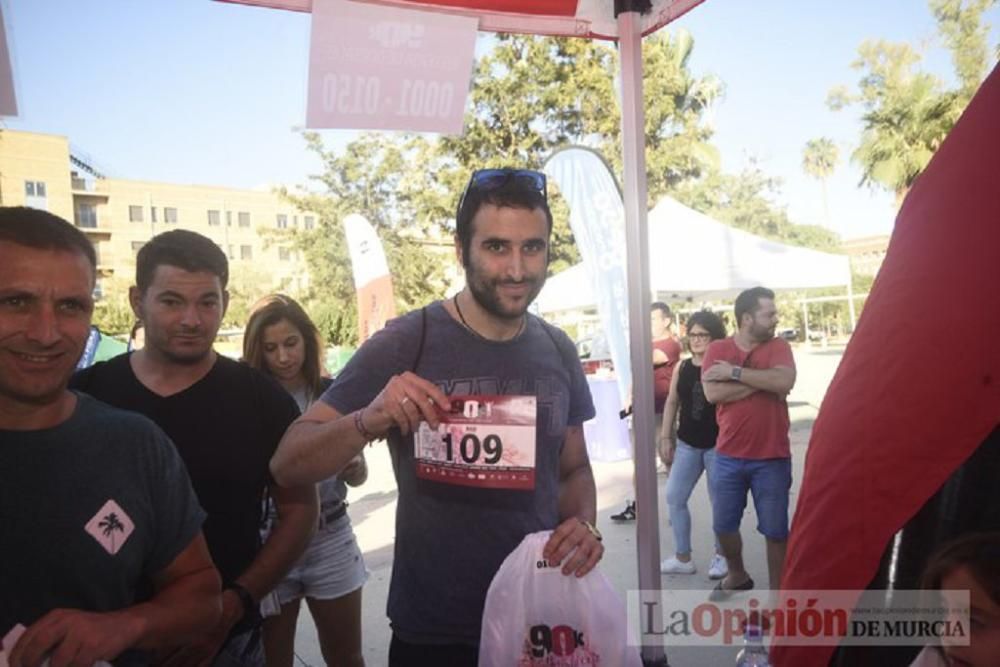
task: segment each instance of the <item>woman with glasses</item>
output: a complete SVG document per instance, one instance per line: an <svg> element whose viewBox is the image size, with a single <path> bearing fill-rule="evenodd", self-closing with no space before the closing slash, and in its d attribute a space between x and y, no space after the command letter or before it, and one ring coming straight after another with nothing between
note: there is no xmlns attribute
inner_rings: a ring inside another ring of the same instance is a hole
<svg viewBox="0 0 1000 667"><path fill-rule="evenodd" d="M316 625L322 655L328 666L364 667L361 646L361 623L362 587L368 575L346 511L347 485L358 486L367 479L367 469L363 455L357 455L340 474L320 482L318 486L321 506L318 527L304 554L270 596L273 608L268 609L268 598L262 604L262 613L265 617L263 635L267 666L272 667L292 667L294 659L294 640L301 599L305 598ZM245 332L243 350L244 361L274 378L293 396L303 412L318 399L331 380L322 377L321 342L317 329L298 303L285 295L270 295L254 304ZM267 525L277 520L273 505L268 505Z"/></svg>
<svg viewBox="0 0 1000 667"><path fill-rule="evenodd" d="M661 561L661 572L665 574L694 574L697 569L691 557L691 515L687 503L703 471L710 477L718 430L715 414L715 406L706 399L700 379L702 359L711 342L726 337L725 325L717 315L708 311L701 311L692 315L686 324L687 344L692 356L682 362L672 376L670 389L663 413L662 431L661 460L670 469L666 487L666 498L675 541L675 555ZM709 565L709 578L720 579L727 575L727 565L716 540L716 550Z"/></svg>

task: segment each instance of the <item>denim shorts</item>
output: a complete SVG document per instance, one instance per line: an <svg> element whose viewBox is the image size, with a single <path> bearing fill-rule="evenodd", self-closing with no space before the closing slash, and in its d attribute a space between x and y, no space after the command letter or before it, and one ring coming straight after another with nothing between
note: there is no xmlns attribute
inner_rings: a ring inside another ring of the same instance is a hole
<svg viewBox="0 0 1000 667"><path fill-rule="evenodd" d="M790 491L792 480L790 458L761 459L735 458L716 452L711 475L709 479L713 490L713 528L717 534L733 533L738 532L747 501L747 492L751 491L758 519L757 530L767 538L780 541L788 539L789 529L788 512Z"/></svg>
<svg viewBox="0 0 1000 667"><path fill-rule="evenodd" d="M278 604L283 605L294 600L305 597L321 600L330 600L342 597L362 587L369 576L348 517L344 515L317 531L301 557L274 591ZM265 609L262 613L270 616L275 610Z"/></svg>

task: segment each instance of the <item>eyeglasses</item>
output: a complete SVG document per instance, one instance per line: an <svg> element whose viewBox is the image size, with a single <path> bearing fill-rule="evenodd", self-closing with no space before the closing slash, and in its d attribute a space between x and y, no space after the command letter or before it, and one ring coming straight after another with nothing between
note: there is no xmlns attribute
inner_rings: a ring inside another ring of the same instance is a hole
<svg viewBox="0 0 1000 667"><path fill-rule="evenodd" d="M547 202L547 183L545 174L534 170L503 168L495 169L482 169L474 171L459 201L458 209L461 213L467 195L473 190L486 191L493 191L505 186L509 183L538 192Z"/></svg>
<svg viewBox="0 0 1000 667"><path fill-rule="evenodd" d="M706 341L711 339L711 334L707 333L689 333L686 337L690 340L695 340Z"/></svg>

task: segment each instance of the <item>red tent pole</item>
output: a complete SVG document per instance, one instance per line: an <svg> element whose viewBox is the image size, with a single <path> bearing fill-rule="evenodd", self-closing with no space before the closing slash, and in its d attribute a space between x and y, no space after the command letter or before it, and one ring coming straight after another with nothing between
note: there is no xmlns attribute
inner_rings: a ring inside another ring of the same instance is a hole
<svg viewBox="0 0 1000 667"><path fill-rule="evenodd" d="M627 10L617 13L620 47L622 126L627 272L629 304L630 352L633 383L633 418L635 478L636 482L638 583L640 591L659 591L661 585L659 535L659 521L654 444L654 415L651 329L649 325L650 299L649 286L647 204L643 94L642 33L640 15L630 3L622 3ZM641 652L646 665L667 665L664 650L658 646L644 646ZM654 628L662 625L662 610L658 604L652 607Z"/></svg>

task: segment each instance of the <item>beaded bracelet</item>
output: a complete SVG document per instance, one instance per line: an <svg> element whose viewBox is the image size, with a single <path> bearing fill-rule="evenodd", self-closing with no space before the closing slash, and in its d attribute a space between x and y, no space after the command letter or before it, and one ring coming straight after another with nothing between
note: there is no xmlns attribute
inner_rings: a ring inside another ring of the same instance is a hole
<svg viewBox="0 0 1000 667"><path fill-rule="evenodd" d="M354 424L358 432L362 435L366 442L370 442L375 440L376 436L369 432L364 425L362 418L364 407L354 413Z"/></svg>

